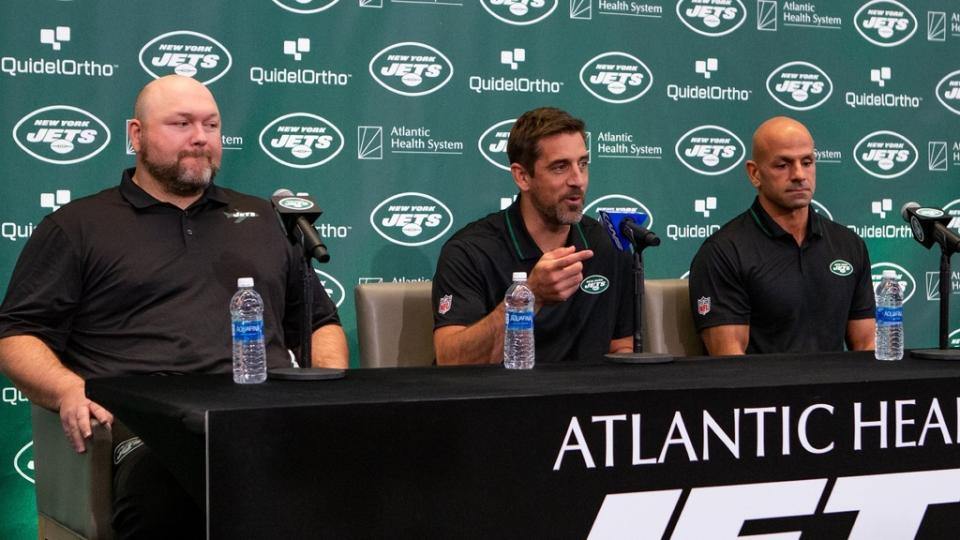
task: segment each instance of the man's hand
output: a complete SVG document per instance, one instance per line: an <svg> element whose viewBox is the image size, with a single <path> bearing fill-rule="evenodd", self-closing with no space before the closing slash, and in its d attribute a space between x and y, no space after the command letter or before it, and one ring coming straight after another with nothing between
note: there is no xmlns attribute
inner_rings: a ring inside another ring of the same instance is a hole
<svg viewBox="0 0 960 540"><path fill-rule="evenodd" d="M85 385L73 386L63 395L59 405L59 412L63 429L68 441L79 454L85 452L85 441L92 436L91 416L109 429L113 421L113 415L100 405L88 399L85 395Z"/></svg>
<svg viewBox="0 0 960 540"><path fill-rule="evenodd" d="M552 250L544 254L533 268L528 279L528 285L534 293L536 300L536 310L543 305L562 302L574 294L582 281L583 262L593 256L591 249L577 252L575 246L568 246Z"/></svg>

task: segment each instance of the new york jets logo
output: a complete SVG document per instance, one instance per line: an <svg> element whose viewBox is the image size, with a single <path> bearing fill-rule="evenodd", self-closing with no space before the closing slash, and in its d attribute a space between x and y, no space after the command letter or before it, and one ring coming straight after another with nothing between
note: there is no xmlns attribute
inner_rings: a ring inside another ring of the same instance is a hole
<svg viewBox="0 0 960 540"><path fill-rule="evenodd" d="M815 200L811 200L811 206L816 213L823 216L829 220L833 221L833 217L831 212L821 203L814 199Z"/></svg>
<svg viewBox="0 0 960 540"><path fill-rule="evenodd" d="M853 265L845 260L839 259L832 262L829 267L831 272L836 275L843 277L850 276L853 272Z"/></svg>
<svg viewBox="0 0 960 540"><path fill-rule="evenodd" d="M866 136L859 141L854 149L854 158L862 170L875 177L883 179L890 179L898 177L908 172L916 164L918 157L918 151L911 141L905 137L893 131L876 131Z"/></svg>
<svg viewBox="0 0 960 540"><path fill-rule="evenodd" d="M913 13L904 5L894 0L873 0L864 4L854 15L854 24L857 31L868 41L876 45L884 47L891 47L899 45L910 39L916 31L918 26L917 20Z"/></svg>
<svg viewBox="0 0 960 540"><path fill-rule="evenodd" d="M952 348L960 348L960 327L949 334L948 339L948 346Z"/></svg>
<svg viewBox="0 0 960 540"><path fill-rule="evenodd" d="M272 0L275 4L288 11L301 14L309 14L323 11L335 5L340 0Z"/></svg>
<svg viewBox="0 0 960 540"><path fill-rule="evenodd" d="M654 221L654 217L650 210L640 201L630 196L619 194L610 194L599 197L589 204L584 209L584 214L599 220L600 218L599 211L607 212L637 214L643 214L647 216L647 220L642 224L646 228L651 229Z"/></svg>
<svg viewBox="0 0 960 540"><path fill-rule="evenodd" d="M482 156L491 164L498 168L508 171L510 170L510 164L506 153L510 131L516 119L509 119L497 123L492 126L482 133L478 141L478 148Z"/></svg>
<svg viewBox="0 0 960 540"><path fill-rule="evenodd" d="M386 47L375 55L369 63L369 72L374 80L389 91L400 95L413 97L426 95L437 91L449 82L453 74L453 66L449 59L438 50L426 44L414 42L403 42Z"/></svg>
<svg viewBox="0 0 960 540"><path fill-rule="evenodd" d="M191 77L206 85L220 79L231 68L232 58L226 47L212 37L192 31L175 31L158 36L144 45L139 54L140 64L147 73L155 78L173 74Z"/></svg>
<svg viewBox="0 0 960 540"><path fill-rule="evenodd" d="M591 59L584 64L580 71L580 81L584 88L595 97L605 102L619 104L631 102L643 96L652 86L653 78L651 71L641 60L630 54L623 52L606 52Z"/></svg>
<svg viewBox="0 0 960 540"><path fill-rule="evenodd" d="M402 246L419 246L429 244L444 235L452 226L453 216L449 209L439 200L427 194L412 192L406 192L389 197L374 208L370 215L370 222L376 232L389 241Z"/></svg>
<svg viewBox="0 0 960 540"><path fill-rule="evenodd" d="M344 137L336 126L322 117L310 113L298 112L284 115L274 120L264 127L260 134L259 140L261 148L270 158L288 167L302 169L320 166L336 157L344 146Z"/></svg>
<svg viewBox="0 0 960 540"><path fill-rule="evenodd" d="M825 72L815 65L807 62L799 61L793 61L782 65L771 72L766 81L767 91L773 99L785 107L794 110L802 111L816 108L825 103L832 93L833 87L832 82Z"/></svg>
<svg viewBox="0 0 960 540"><path fill-rule="evenodd" d="M339 281L331 275L325 272L315 269L314 270L327 295L337 308L339 308L345 299L345 289Z"/></svg>
<svg viewBox="0 0 960 540"><path fill-rule="evenodd" d="M299 197L285 197L277 202L278 205L288 209L300 211L309 209L315 206L312 201Z"/></svg>
<svg viewBox="0 0 960 540"><path fill-rule="evenodd" d="M905 304L913 295L916 290L916 282L913 276L903 267L897 264L890 262L879 262L871 266L872 289L875 290L881 281L884 270L894 270L897 280L903 292L903 300Z"/></svg>
<svg viewBox="0 0 960 540"><path fill-rule="evenodd" d="M722 127L713 125L707 125L694 128L682 135L678 140L675 147L676 156L689 169L699 174L710 176L724 174L738 165L745 156L745 148L743 143L736 134Z"/></svg>
<svg viewBox="0 0 960 540"><path fill-rule="evenodd" d="M14 141L24 152L41 161L61 165L73 164L90 159L102 151L110 141L110 131L104 122L92 114L76 107L61 105L54 105L32 111L19 120L13 130Z"/></svg>
<svg viewBox="0 0 960 540"><path fill-rule="evenodd" d="M508 24L521 26L534 24L543 20L552 14L558 4L558 0L479 0L482 7L494 17L503 22Z"/></svg>
<svg viewBox="0 0 960 540"><path fill-rule="evenodd" d="M747 17L745 5L739 0L679 0L676 6L676 12L682 23L695 32L705 36L714 37L726 35L734 31L743 24Z"/></svg>
<svg viewBox="0 0 960 540"><path fill-rule="evenodd" d="M596 275L592 275L585 278L581 281L580 288L582 291L588 294L600 294L606 290L607 290L610 284L609 280L603 276L598 274Z"/></svg>
<svg viewBox="0 0 960 540"><path fill-rule="evenodd" d="M960 115L960 69L945 76L938 84L936 90L936 94L938 99L942 105L955 114Z"/></svg>
<svg viewBox="0 0 960 540"><path fill-rule="evenodd" d="M35 483L35 464L33 456L33 443L29 442L22 447L17 453L14 458L14 466L17 473L25 480L32 484Z"/></svg>

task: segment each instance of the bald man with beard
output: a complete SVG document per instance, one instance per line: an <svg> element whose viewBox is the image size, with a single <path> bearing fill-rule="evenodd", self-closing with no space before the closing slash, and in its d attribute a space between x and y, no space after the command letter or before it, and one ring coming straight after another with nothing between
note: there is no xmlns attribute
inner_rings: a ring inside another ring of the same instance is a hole
<svg viewBox="0 0 960 540"><path fill-rule="evenodd" d="M694 321L710 355L741 355L746 353L817 352L874 349L874 309L870 260L864 241L848 229L811 210L816 184L816 158L813 138L802 123L787 117L774 117L762 123L753 135L752 159L746 162L747 176L758 193L750 209L722 227L704 242L691 264L689 284Z"/></svg>
<svg viewBox="0 0 960 540"><path fill-rule="evenodd" d="M173 75L148 83L138 95L127 133L136 153L136 166L123 172L120 185L75 201L44 218L20 255L0 311L0 369L36 404L59 412L66 436L77 452L84 452L93 420L111 426L113 414L85 396L85 379L96 376L232 372L229 302L239 277L252 277L265 302L264 330L268 367L290 366L287 348L299 344L302 285L300 254L289 244L269 202L214 185L222 158L220 109L209 90L194 79ZM123 459L115 465L113 524L118 538L202 538L203 518L200 507L138 438L123 441ZM347 367L347 344L334 306L318 282L313 288L313 366Z"/></svg>

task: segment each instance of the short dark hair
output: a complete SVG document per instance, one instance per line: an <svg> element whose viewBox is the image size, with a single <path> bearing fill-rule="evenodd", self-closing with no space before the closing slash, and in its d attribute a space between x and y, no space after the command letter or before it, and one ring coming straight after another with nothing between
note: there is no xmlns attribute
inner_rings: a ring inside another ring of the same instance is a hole
<svg viewBox="0 0 960 540"><path fill-rule="evenodd" d="M539 144L541 139L563 133L578 133L585 138L585 123L581 120L560 109L551 107L544 107L531 110L520 116L515 122L510 132L507 148L507 153L510 163L519 163L529 174L533 175L534 165L539 156L541 151Z"/></svg>

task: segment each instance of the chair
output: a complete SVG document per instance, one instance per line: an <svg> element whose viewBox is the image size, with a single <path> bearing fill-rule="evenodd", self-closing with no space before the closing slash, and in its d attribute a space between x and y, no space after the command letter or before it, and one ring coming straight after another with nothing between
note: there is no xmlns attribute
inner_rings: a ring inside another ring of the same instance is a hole
<svg viewBox="0 0 960 540"><path fill-rule="evenodd" d="M655 279L645 281L645 292L643 304L643 325L644 351L649 352L667 353L678 356L697 356L706 354L706 350L694 325L689 300L688 281L680 279Z"/></svg>
<svg viewBox="0 0 960 540"><path fill-rule="evenodd" d="M92 439L87 443L87 451L82 454L76 453L65 438L59 414L36 405L31 405L36 496L39 540L111 540L114 535L111 525L112 487L112 449L114 437L129 437L129 432L116 421L110 431L97 422L94 426Z"/></svg>
<svg viewBox="0 0 960 540"><path fill-rule="evenodd" d="M433 365L435 356L433 347L432 282L405 282L401 283L370 283L358 285L355 289L355 298L361 367L408 367Z"/></svg>

